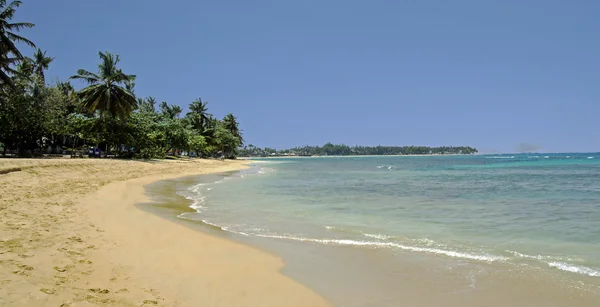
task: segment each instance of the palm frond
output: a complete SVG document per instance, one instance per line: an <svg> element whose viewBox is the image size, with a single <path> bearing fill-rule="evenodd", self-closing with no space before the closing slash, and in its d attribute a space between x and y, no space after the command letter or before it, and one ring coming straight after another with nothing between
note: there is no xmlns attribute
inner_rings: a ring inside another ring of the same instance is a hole
<svg viewBox="0 0 600 307"><path fill-rule="evenodd" d="M113 82L118 83L124 83L135 81L136 77L136 75L128 75L124 73L120 70L117 71L117 72L113 74L110 78Z"/></svg>
<svg viewBox="0 0 600 307"><path fill-rule="evenodd" d="M102 96L104 92L104 84L98 84L94 85L91 85L77 92L77 96L80 98L81 106L82 107L91 112L95 112L98 108L102 100Z"/></svg>
<svg viewBox="0 0 600 307"><path fill-rule="evenodd" d="M108 52L99 52L99 57L102 59L98 66L100 75L103 78L110 78L114 75L118 73L118 71L116 68L117 63L120 61L120 57L117 54L116 56L107 51Z"/></svg>
<svg viewBox="0 0 600 307"><path fill-rule="evenodd" d="M0 85L8 85L12 87L13 86L13 82L11 77L7 74L4 71L0 70Z"/></svg>
<svg viewBox="0 0 600 307"><path fill-rule="evenodd" d="M10 53L21 59L23 58L23 56L18 49L14 43L8 36L0 35L0 51L3 53Z"/></svg>
<svg viewBox="0 0 600 307"><path fill-rule="evenodd" d="M26 44L34 48L36 47L34 43L28 39L21 36L13 33L11 32L6 32L6 36L12 40L12 41L21 42Z"/></svg>
<svg viewBox="0 0 600 307"><path fill-rule="evenodd" d="M3 0L0 3L0 7L5 7L1 14L0 15L0 19L6 20L10 20L13 17L17 7L21 5L22 2L19 0L12 1L8 6L6 6L6 2L7 1Z"/></svg>
<svg viewBox="0 0 600 307"><path fill-rule="evenodd" d="M82 80L86 82L91 85L92 84L99 83L101 79L99 76L84 69L80 69L77 71L77 75L74 75L70 77L70 79L81 80Z"/></svg>
<svg viewBox="0 0 600 307"><path fill-rule="evenodd" d="M18 23L13 23L7 24L5 25L5 29L11 31L20 31L23 29L27 28L31 28L35 26L35 24L27 22L20 22Z"/></svg>

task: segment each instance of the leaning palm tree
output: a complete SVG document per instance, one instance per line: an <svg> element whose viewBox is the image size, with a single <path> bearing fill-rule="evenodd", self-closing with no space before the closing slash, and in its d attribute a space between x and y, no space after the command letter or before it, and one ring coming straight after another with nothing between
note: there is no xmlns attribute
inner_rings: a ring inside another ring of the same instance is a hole
<svg viewBox="0 0 600 307"><path fill-rule="evenodd" d="M17 72L13 67L25 58L23 56L16 46L16 42L24 43L35 48L35 44L29 40L15 33L25 28L32 28L34 24L25 22L13 23L10 22L14 16L17 7L21 6L21 1L17 0L13 1L7 5L7 0L0 0L0 85L7 84L12 85L11 75Z"/></svg>
<svg viewBox="0 0 600 307"><path fill-rule="evenodd" d="M119 55L114 55L108 52L98 52L102 62L98 66L99 70L98 74L93 73L83 69L79 69L76 74L70 78L75 79L82 80L90 85L80 90L77 94L83 107L92 112L99 111L102 119L106 113L112 116L124 119L130 115L137 106L137 100L132 92L120 85L126 85L134 80L137 76L124 74L122 70L116 67L120 59Z"/></svg>
<svg viewBox="0 0 600 307"><path fill-rule="evenodd" d="M48 68L50 64L54 59L53 57L46 56L46 51L41 52L43 51L42 50L38 48L36 52L35 52L32 60L35 73L38 75L42 84L45 84L45 81L44 70L48 69Z"/></svg>

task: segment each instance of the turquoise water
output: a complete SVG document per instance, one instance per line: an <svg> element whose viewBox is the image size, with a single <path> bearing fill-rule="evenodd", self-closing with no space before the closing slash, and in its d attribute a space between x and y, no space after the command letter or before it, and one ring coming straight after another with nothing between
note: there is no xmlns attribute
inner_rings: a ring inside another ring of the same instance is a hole
<svg viewBox="0 0 600 307"><path fill-rule="evenodd" d="M352 246L359 248L383 249L430 255L444 259L461 259L477 263L495 263L523 265L568 275L572 279L600 278L600 154L540 154L406 157L339 157L268 159L257 161L254 168L216 182L203 181L180 193L190 200L197 213L183 213L180 218L198 220L244 236L268 238L272 240L299 241L315 244Z"/></svg>

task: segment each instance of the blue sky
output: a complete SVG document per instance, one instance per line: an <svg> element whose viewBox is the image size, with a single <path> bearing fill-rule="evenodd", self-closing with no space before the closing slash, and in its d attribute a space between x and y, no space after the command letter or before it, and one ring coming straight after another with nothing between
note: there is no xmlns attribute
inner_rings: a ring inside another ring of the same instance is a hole
<svg viewBox="0 0 600 307"><path fill-rule="evenodd" d="M25 0L15 19L33 22L37 27L21 33L56 58L47 75L49 80L66 79L80 67L95 71L100 50L120 54L125 72L138 75L136 95L149 96L185 107L198 96L209 102L210 111L220 117L231 111L239 118L247 143L278 148L328 142L367 145L470 145L485 151L513 152L521 144L538 145L541 151L600 151L600 1L525 0L521 1L485 0L428 1L336 0L207 1L105 0Z"/></svg>

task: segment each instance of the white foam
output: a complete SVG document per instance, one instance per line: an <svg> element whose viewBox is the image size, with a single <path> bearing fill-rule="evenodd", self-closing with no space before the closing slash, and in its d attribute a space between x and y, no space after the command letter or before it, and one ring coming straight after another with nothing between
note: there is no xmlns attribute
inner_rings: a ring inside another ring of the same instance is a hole
<svg viewBox="0 0 600 307"><path fill-rule="evenodd" d="M364 236L373 238L381 240L388 240L393 237L390 236L377 234L371 234L365 233Z"/></svg>
<svg viewBox="0 0 600 307"><path fill-rule="evenodd" d="M502 261L507 260L507 258L500 256L485 254L474 254L431 248L418 247L402 245L397 243L389 242L381 242L363 241L347 239L319 239L296 237L291 236L271 235L257 234L257 236L261 237L282 239L325 244L338 245L365 246L385 248L396 248L409 251L420 252L444 255L450 257L474 260L489 262Z"/></svg>
<svg viewBox="0 0 600 307"><path fill-rule="evenodd" d="M579 258L563 257L559 256L539 255L532 255L524 254L519 252L508 250L504 250L507 252L512 254L516 257L529 259L542 260L564 261L582 261L584 260Z"/></svg>
<svg viewBox="0 0 600 307"><path fill-rule="evenodd" d="M548 265L555 268L565 271L576 273L593 277L600 277L600 271L587 267L574 265L562 262L549 262Z"/></svg>
<svg viewBox="0 0 600 307"><path fill-rule="evenodd" d="M503 156L497 156L493 157L487 157L485 158L492 159L513 159L516 157L514 156L507 156L509 157Z"/></svg>
<svg viewBox="0 0 600 307"><path fill-rule="evenodd" d="M588 157L586 158L588 159L594 159L594 157L590 157L592 156Z"/></svg>
<svg viewBox="0 0 600 307"><path fill-rule="evenodd" d="M428 245L434 245L438 244L434 241L430 239L426 238L423 238L415 240L420 243L422 243Z"/></svg>

